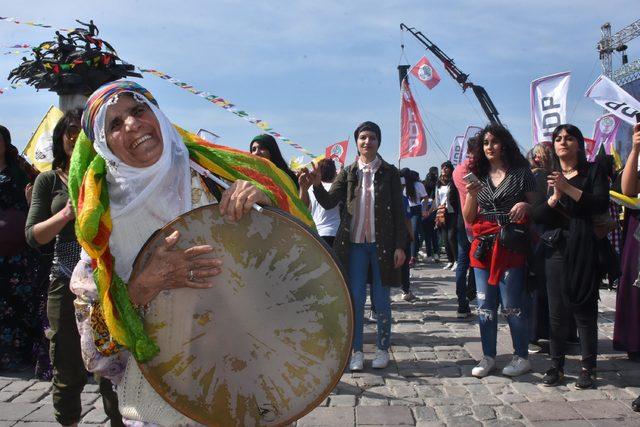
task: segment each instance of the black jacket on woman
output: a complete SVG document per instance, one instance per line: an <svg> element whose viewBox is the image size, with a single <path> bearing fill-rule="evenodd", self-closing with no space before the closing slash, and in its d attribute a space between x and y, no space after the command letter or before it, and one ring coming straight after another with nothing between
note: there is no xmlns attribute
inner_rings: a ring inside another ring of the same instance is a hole
<svg viewBox="0 0 640 427"><path fill-rule="evenodd" d="M375 235L377 246L377 255L381 276L382 286L401 287L401 268L394 268L394 254L396 249L405 250L408 232L405 222L405 214L402 199L402 192L399 173L396 167L382 160L381 164L374 176L374 193ZM349 267L350 231L351 219L356 209L356 190L361 183L358 174L358 165L357 161L342 170L336 178L328 192L321 186L313 186L314 194L319 204L326 209L331 209L341 202L345 208L341 209L341 222L334 243L334 249L347 271Z"/></svg>
<svg viewBox="0 0 640 427"><path fill-rule="evenodd" d="M565 239L564 252L564 279L562 294L565 304L570 308L577 308L598 298L598 288L606 267L601 261L600 256L603 246L608 244L607 238L598 239L594 232L594 217L607 213L609 202L609 182L606 174L598 164L590 164L579 170L577 175L568 180L569 184L583 191L580 200L576 201L564 194L554 208L550 207L545 199L533 209L533 221L543 225L547 238L555 235L559 239Z"/></svg>

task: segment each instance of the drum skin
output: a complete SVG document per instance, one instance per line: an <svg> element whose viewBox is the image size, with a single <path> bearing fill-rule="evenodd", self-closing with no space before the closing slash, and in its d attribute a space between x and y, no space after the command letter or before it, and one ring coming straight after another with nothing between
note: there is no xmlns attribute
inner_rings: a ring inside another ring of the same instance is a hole
<svg viewBox="0 0 640 427"><path fill-rule="evenodd" d="M183 250L195 245L210 244L214 249L213 256L223 259L222 273L216 277L217 284L208 289L184 288L161 292L150 304L144 318L144 329L160 346L160 353L149 362L140 364L141 372L157 392L178 411L200 423L213 426L259 426L286 425L308 413L324 400L339 381L350 355L353 326L353 313L345 277L336 259L323 241L298 220L280 210L265 208L262 213L253 210L236 223L220 217L218 205L208 205L182 215L154 234L141 250L134 264L133 277L142 271L152 253L176 229L181 233L176 248Z"/></svg>

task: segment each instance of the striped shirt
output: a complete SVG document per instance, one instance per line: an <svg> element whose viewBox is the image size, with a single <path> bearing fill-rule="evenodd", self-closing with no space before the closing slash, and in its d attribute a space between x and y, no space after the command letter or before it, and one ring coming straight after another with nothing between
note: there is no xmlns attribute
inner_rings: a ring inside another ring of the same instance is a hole
<svg viewBox="0 0 640 427"><path fill-rule="evenodd" d="M479 210L479 214L483 216L485 220L496 222L501 224L505 224L509 222L509 213L515 204L526 201L525 193L535 191L535 179L529 168L525 167L522 167L508 170L504 179L498 186L494 186L489 176L482 180L483 186L477 196Z"/></svg>
<svg viewBox="0 0 640 427"><path fill-rule="evenodd" d="M377 157L371 162L367 164L358 159L358 178L359 184L356 190L355 199L355 212L351 219L350 236L351 243L375 243L375 218L374 207L375 203L374 180L374 176L381 164L381 159Z"/></svg>

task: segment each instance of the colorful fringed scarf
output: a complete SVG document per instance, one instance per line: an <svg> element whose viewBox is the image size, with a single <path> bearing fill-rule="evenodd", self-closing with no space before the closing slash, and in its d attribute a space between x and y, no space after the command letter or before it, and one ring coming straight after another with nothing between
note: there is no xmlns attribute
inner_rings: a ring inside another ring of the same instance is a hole
<svg viewBox="0 0 640 427"><path fill-rule="evenodd" d="M76 213L75 229L78 240L92 260L93 275L98 290L99 302L105 322L113 341L129 349L136 359L142 362L150 360L159 350L156 344L145 333L140 316L130 301L126 285L115 272L114 264L118 261L110 254L109 241L112 228L106 178L107 170L105 160L96 154L90 139L82 132L77 140L71 162L69 177L69 191ZM244 180L252 182L266 194L275 206L295 216L309 226L314 227L309 211L299 198L294 184L287 175L270 162L242 151L212 144L176 126L177 130L188 149L190 158L213 173L229 181Z"/></svg>

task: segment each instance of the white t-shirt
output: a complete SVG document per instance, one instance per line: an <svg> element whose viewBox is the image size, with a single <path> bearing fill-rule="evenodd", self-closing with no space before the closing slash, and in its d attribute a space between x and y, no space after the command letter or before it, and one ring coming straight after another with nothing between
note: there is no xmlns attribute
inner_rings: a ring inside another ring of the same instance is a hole
<svg viewBox="0 0 640 427"><path fill-rule="evenodd" d="M449 196L451 182L448 184L437 187L436 191L435 200L436 206L441 206L439 205L445 204L446 208L449 213L453 212L453 206L451 206L448 199L448 194Z"/></svg>
<svg viewBox="0 0 640 427"><path fill-rule="evenodd" d="M340 205L337 206L329 210L325 210L317 201L313 191L313 187L310 187L308 191L310 202L310 210L319 235L322 236L331 236L335 237L340 223ZM322 182L323 187L328 191L333 184Z"/></svg>
<svg viewBox="0 0 640 427"><path fill-rule="evenodd" d="M422 198L427 197L427 193L425 188L422 182L418 181L417 180L414 184L415 191L416 195L416 200L415 202L411 200L412 199L408 197L405 187L404 191L404 195L408 198L409 202L409 207L420 206Z"/></svg>

